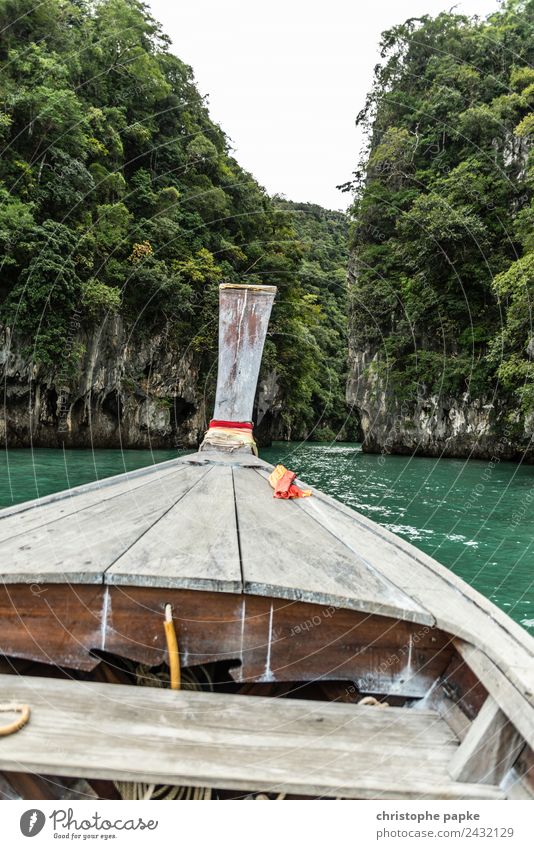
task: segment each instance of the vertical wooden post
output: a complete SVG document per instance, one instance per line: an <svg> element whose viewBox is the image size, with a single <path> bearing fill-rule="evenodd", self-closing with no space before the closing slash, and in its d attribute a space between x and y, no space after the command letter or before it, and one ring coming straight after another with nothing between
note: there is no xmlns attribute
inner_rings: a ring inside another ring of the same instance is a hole
<svg viewBox="0 0 534 849"><path fill-rule="evenodd" d="M251 422L255 394L266 335L272 307L277 287L269 286L222 284L220 288L219 347L218 377L214 415L214 419L236 422Z"/></svg>

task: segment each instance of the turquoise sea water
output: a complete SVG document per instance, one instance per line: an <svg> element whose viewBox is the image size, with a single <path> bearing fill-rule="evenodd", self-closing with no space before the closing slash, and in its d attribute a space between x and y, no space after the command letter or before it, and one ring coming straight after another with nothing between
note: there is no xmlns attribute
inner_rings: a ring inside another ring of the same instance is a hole
<svg viewBox="0 0 534 849"><path fill-rule="evenodd" d="M261 455L272 463L281 462L298 472L300 477L402 536L436 558L478 589L534 634L534 466L519 466L509 463L371 455L363 454L357 444L276 443ZM67 450L40 449L35 451L17 450L0 453L0 506L4 506L178 456L176 451Z"/></svg>

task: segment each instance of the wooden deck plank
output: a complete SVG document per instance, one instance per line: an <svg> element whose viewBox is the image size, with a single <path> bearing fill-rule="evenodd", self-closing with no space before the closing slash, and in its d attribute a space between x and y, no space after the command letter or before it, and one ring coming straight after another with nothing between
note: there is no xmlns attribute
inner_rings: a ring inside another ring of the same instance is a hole
<svg viewBox="0 0 534 849"><path fill-rule="evenodd" d="M433 625L433 620L422 607L376 572L311 518L302 512L294 501L277 500L272 498L272 491L264 477L257 471L233 467L245 593L287 598L368 611Z"/></svg>
<svg viewBox="0 0 534 849"><path fill-rule="evenodd" d="M206 470L200 467L198 474L205 474L179 503L160 518L138 542L119 557L106 573L106 583L209 590L224 592L242 592L240 558L236 522L232 470L224 466L208 466Z"/></svg>
<svg viewBox="0 0 534 849"><path fill-rule="evenodd" d="M146 479L154 475L158 476L168 470L172 470L176 467L180 468L183 464L183 459L191 455L184 455L184 458L179 457L115 475L63 490L0 509L0 521L12 515L30 511L62 501L67 501L72 498L82 494L103 491L110 487L120 486L129 484L139 479Z"/></svg>
<svg viewBox="0 0 534 849"><path fill-rule="evenodd" d="M0 552L2 544L21 534L25 534L68 516L74 516L87 508L101 504L159 481L163 481L168 477L182 473L187 467L183 464L174 464L169 468L151 471L151 474L133 478L129 475L122 475L115 479L113 484L100 487L96 487L67 490L62 498L58 498L46 503L39 502L31 509L12 512L5 516L0 512Z"/></svg>
<svg viewBox="0 0 534 849"><path fill-rule="evenodd" d="M217 787L247 791L276 791L357 798L503 798L498 788L454 782L448 776L447 765L458 745L446 724L433 713L396 708L379 709L355 705L167 690L0 675L0 699L29 703L32 712L29 724L15 735L1 739L0 769L96 778Z"/></svg>
<svg viewBox="0 0 534 849"><path fill-rule="evenodd" d="M186 464L211 465L238 466L242 468L257 468L272 471L273 466L250 452L250 450L220 451L207 447L202 450L192 454L184 455L179 461Z"/></svg>
<svg viewBox="0 0 534 849"><path fill-rule="evenodd" d="M140 489L125 489L118 497L96 503L73 515L68 515L3 542L0 548L0 577L6 582L56 582L101 583L106 569L130 546L140 537L202 477L208 472L205 468L180 466L172 475L153 480Z"/></svg>
<svg viewBox="0 0 534 849"><path fill-rule="evenodd" d="M345 544L354 545L364 555L374 553L380 555L380 571L392 581L401 587L412 586L414 590L435 590L442 592L447 588L455 590L478 607L521 646L522 651L534 659L534 639L517 623L484 596L440 563L417 547L335 499L312 487L314 498L299 502L300 509L306 509L309 505L321 506L323 514L321 521L333 529L336 534L341 534Z"/></svg>
<svg viewBox="0 0 534 849"><path fill-rule="evenodd" d="M432 558L354 511L314 489L312 498L291 502L274 500L265 478L271 466L251 456L202 452L105 481L101 481L0 512L0 535L4 527L9 538L0 543L0 574L7 583L52 582L100 583L106 570L112 583L223 589L239 592L233 504L229 494L229 473L234 477L245 592L360 610L437 626L483 653L519 697L512 720L522 724L522 734L534 725L534 640L491 603ZM215 487L211 498L208 486L191 491L180 508L172 511L184 540L176 557L175 526L170 516L162 520L166 511L207 472ZM499 703L501 683L485 668L484 683ZM225 521L213 521L215 502L224 513ZM145 545L143 535L149 532L152 546ZM188 546L192 554L186 563ZM527 705L524 717L521 702Z"/></svg>

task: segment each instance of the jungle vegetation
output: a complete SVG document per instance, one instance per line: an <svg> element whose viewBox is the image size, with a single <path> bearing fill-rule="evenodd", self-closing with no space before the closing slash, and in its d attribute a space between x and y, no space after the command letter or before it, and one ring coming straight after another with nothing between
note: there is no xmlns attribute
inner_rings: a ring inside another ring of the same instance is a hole
<svg viewBox="0 0 534 849"><path fill-rule="evenodd" d="M319 419L323 428L344 421L346 302L344 272L347 250L345 216L270 198L254 178L237 164L224 131L210 119L208 107L195 84L192 70L171 52L167 38L144 4L135 0L0 0L0 255L0 317L40 370L77 372L81 351L65 344L72 315L79 315L85 329L116 313L132 326L134 337L165 327L178 351L189 345L206 375L216 356L218 284L223 281L276 284L279 290L263 367L275 370L284 398L284 425L295 434L306 434Z"/></svg>
<svg viewBox="0 0 534 849"><path fill-rule="evenodd" d="M374 86L357 120L367 131L368 145L350 188L355 189L354 222L351 238L353 266L351 330L355 346L380 352L372 368L380 372L396 396L408 399L431 394L492 399L496 393L511 420L534 409L534 334L532 324L534 285L534 67L534 1L508 0L487 19L472 19L453 13L413 19L382 34L382 62L376 69Z"/></svg>
<svg viewBox="0 0 534 849"><path fill-rule="evenodd" d="M325 209L316 204L292 202L275 196L275 206L288 216L301 252L298 279L306 298L318 308L316 324L306 337L294 338L301 355L308 358L309 386L310 396L305 399L301 414L307 423L309 436L314 439L329 440L336 438L352 439L357 436L358 423L344 404L348 367L347 355L348 345L348 297L347 278L349 217L344 213ZM313 421L306 417L306 409L310 404L314 412Z"/></svg>

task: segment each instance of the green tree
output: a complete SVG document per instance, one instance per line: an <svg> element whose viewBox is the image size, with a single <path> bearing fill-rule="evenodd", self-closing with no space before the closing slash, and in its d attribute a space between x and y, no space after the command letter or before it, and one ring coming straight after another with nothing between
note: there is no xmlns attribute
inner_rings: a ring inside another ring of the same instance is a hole
<svg viewBox="0 0 534 849"><path fill-rule="evenodd" d="M498 390L501 402L513 409L516 389L524 404L532 402L524 387L525 374L530 374L528 318L530 260L520 253L532 250L532 172L529 153L532 128L534 46L531 36L534 19L533 0L512 0L485 21L450 13L410 20L385 32L382 39L382 64L376 69L375 84L357 121L368 129L368 145L355 176L354 224L352 230L351 332L354 346L379 354L372 368L381 368L390 393L413 398L420 392L454 396L469 390L474 397L486 397Z"/></svg>
<svg viewBox="0 0 534 849"><path fill-rule="evenodd" d="M292 209L272 200L232 156L225 133L212 121L189 67L169 52L169 42L143 2L136 0L51 0L37 4L24 0L0 0L0 138L4 152L0 162L0 317L13 328L15 343L29 350L36 362L61 370L73 310L86 330L115 312L131 327L132 343L162 329L180 353L192 345L201 382L211 371L217 351L218 284L222 279L277 284L279 291L265 365L281 375L288 426L306 432L320 416L336 427L343 418L345 292L342 281L346 231L345 217L303 205Z"/></svg>

